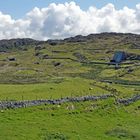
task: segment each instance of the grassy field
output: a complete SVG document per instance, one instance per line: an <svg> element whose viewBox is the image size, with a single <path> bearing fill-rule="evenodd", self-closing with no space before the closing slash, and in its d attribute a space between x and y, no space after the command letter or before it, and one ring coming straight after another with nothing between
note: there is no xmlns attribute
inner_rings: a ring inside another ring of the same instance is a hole
<svg viewBox="0 0 140 140"><path fill-rule="evenodd" d="M45 105L33 107L26 108L5 110L1 110L0 115L0 139L5 140L121 140L139 140L140 138L139 129L140 131L140 111L139 107L140 105L140 101L128 106L122 106L116 104L114 98L105 100L74 103L67 103L59 105ZM117 89L117 98L129 97L135 94L139 93L140 87L138 86L131 86L102 83L91 80L79 78L67 78L62 81L58 81L61 83L55 83L52 81L48 83L32 84L16 85L18 84L1 84L0 87L1 90L0 95L1 100L23 100L46 99L55 99L63 97L71 97L87 95L99 95L111 93L111 89Z"/></svg>
<svg viewBox="0 0 140 140"><path fill-rule="evenodd" d="M0 96L0 100L27 100L46 99L55 99L65 97L85 96L86 95L94 95L96 96L106 94L110 94L110 93L114 94L116 93L118 97L131 97L131 96L139 93L140 89L140 87L138 86L121 85L117 84L111 84L100 82L95 81L95 80L80 78L67 78L63 79L57 78L59 79L54 79L47 83L31 84L0 84L0 90L1 88ZM115 93L114 91L115 88Z"/></svg>
<svg viewBox="0 0 140 140"><path fill-rule="evenodd" d="M121 64L119 69L117 69L112 65L107 64L113 56L115 51L124 51L128 53L133 53L140 55L139 49L132 47L134 41L138 44L140 44L139 40L131 40L125 43L125 35L121 37L119 36L102 37L94 39L90 39L85 42L67 42L53 46L52 46L47 43L43 44L40 49L35 49L36 46L24 46L28 50L23 50L15 49L8 52L0 53L0 101L10 101L50 99L56 99L64 97L74 97L90 95L95 95L95 96L107 94L113 94L114 97L104 100L90 101L75 103L66 103L58 105L45 105L16 109L5 109L7 110L0 109L0 140L140 140L140 100L127 106L117 104L115 99L128 98L140 94L140 64L139 60L127 60L125 64ZM9 61L8 57L15 57L16 61Z"/></svg>
<svg viewBox="0 0 140 140"><path fill-rule="evenodd" d="M7 100L5 99L12 100L27 100L44 99L48 99L52 98L55 99L63 97L79 96L83 96L88 94L95 95L99 95L103 94L108 93L108 91L99 87L91 85L94 81L80 78L69 78L65 79L59 79L52 81L48 82L50 83L31 84L17 85L16 83L15 85L3 84L0 85L1 92L0 93L0 99L3 100Z"/></svg>
<svg viewBox="0 0 140 140"><path fill-rule="evenodd" d="M118 139L127 140L139 140L140 138L139 129L140 131L140 122L139 124L140 111L138 108L140 101L128 107L122 107L113 105L114 99L110 99L105 101L89 102L69 104L57 105L52 105L42 106L27 108L12 110L8 110L1 113L0 122L1 122L0 129L0 139L9 140L31 140L29 139L36 140L69 140L67 139L74 140L120 140ZM73 109L68 109L69 106L73 106Z"/></svg>

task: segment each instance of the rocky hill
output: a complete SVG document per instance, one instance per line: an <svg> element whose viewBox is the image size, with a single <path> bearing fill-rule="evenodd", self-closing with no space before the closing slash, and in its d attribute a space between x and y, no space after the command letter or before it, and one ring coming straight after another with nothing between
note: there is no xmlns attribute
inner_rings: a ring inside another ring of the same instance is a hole
<svg viewBox="0 0 140 140"><path fill-rule="evenodd" d="M6 40L0 40L0 51L8 51L8 49L20 48L21 50L22 46L31 45L38 45L47 43L53 46L56 45L67 43L86 42L90 41L103 40L107 40L112 38L116 39L116 42L113 43L120 44L130 44L135 48L140 48L140 35L133 34L127 33L128 34L118 33L103 33L99 34L91 34L86 36L78 35L74 37L66 38L62 40L54 40L50 39L46 41L39 41L28 38L24 38L20 39L21 38Z"/></svg>
<svg viewBox="0 0 140 140"><path fill-rule="evenodd" d="M41 44L43 41L37 41L32 39L26 38L21 39L17 38L19 39L15 39L5 40L7 39L3 40L0 40L0 50L1 52L6 51L13 49L19 48L22 49L22 46L31 45Z"/></svg>

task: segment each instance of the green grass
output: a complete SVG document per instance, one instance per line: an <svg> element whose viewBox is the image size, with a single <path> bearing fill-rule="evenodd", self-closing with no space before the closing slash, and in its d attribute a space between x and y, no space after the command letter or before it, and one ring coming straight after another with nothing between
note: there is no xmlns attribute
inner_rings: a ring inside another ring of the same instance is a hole
<svg viewBox="0 0 140 140"><path fill-rule="evenodd" d="M140 138L139 132L140 128L140 123L139 125L140 117L140 101L126 107L114 104L115 100L113 98L105 100L84 102L74 103L67 103L60 105L45 105L33 107L17 109L3 110L0 111L0 139L5 140L24 140L28 139L37 140L80 140L103 140L139 140ZM93 80L78 78L68 78L58 82L58 78L56 81L51 81L47 83L18 85L1 84L0 87L1 90L0 97L1 100L6 99L13 99L20 100L24 99L29 100L39 98L37 99L46 98L58 98L68 96L80 96L90 94L97 95L106 93L110 93L112 88L116 89L120 92L117 98L124 97L129 97L135 93L134 89L140 90L140 88L136 86L131 87L127 86L112 84L112 85L95 81ZM94 88L91 91L90 88ZM73 108L70 107L73 106Z"/></svg>
<svg viewBox="0 0 140 140"><path fill-rule="evenodd" d="M66 78L59 81L59 79L54 79L51 83L51 81L47 83L33 84L17 84L12 85L6 84L0 84L0 90L1 88L0 96L0 100L6 100L4 99L13 100L23 100L21 99L27 100L40 99L49 98L56 98L76 96L81 96L89 94L95 95L99 95L104 94L109 92L99 87L97 87L90 84L95 81L91 80L88 80L80 78Z"/></svg>
<svg viewBox="0 0 140 140"><path fill-rule="evenodd" d="M106 64L112 57L114 52L122 50L130 53L132 52L140 55L140 50L131 48L131 42L127 44L125 42L121 42L126 36L116 37L111 36L109 37L98 38L82 43L83 42L71 43L65 43L61 45L51 46L46 43L43 45L45 49L35 51L34 46L22 46L27 48L27 51L18 50L18 49L11 50L7 53L0 53L0 100L24 100L47 99L55 99L63 97L70 97L91 95L114 94L116 98L127 98L140 93L140 70L139 61L135 61L131 64L122 64L117 71L114 67ZM75 103L67 103L60 105L45 105L27 108L4 110L0 110L0 140L140 140L140 100L128 106L116 105L114 98L105 100ZM57 58L68 57L75 60L61 59L42 59L42 55L46 54ZM80 58L74 56L73 53L79 53L88 59L82 64ZM14 56L17 61L11 62L6 58L11 56ZM61 63L58 67L53 65L57 62ZM40 56L35 56L36 52L40 53ZM74 109L67 109L72 106L74 106ZM96 62L102 62L102 64L96 64ZM108 83L104 80L110 81ZM138 45L139 41L137 41Z"/></svg>
<svg viewBox="0 0 140 140"><path fill-rule="evenodd" d="M127 108L122 109L118 107L116 108L113 104L112 100L106 100L108 101L97 102L93 102L77 103L73 104L76 109L70 110L66 108L71 104L64 104L59 106L57 105L51 105L35 107L20 109L3 111L5 112L0 113L1 117L0 118L1 125L0 126L0 139L7 140L23 140L27 139L38 140L43 140L50 139L55 140L55 136L59 140L67 139L74 140L86 140L84 139L91 140L120 140L118 139L127 140L140 140L139 128L140 129L139 119L140 115L140 110L136 111L129 112L131 106ZM96 105L94 108L91 106ZM136 104L138 106L140 102Z"/></svg>

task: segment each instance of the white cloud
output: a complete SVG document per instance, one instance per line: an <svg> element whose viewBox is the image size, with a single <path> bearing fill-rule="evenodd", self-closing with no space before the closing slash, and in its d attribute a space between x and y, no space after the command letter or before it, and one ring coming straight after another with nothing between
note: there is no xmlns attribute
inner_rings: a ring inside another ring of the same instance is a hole
<svg viewBox="0 0 140 140"><path fill-rule="evenodd" d="M112 4L108 4L100 9L99 9L95 7L91 7L86 11L82 10L79 6L74 3L76 2L69 2L71 3L59 4L52 3L48 7L40 9L36 7L28 13L26 14L24 18L16 20L11 17L10 15L6 15L0 12L0 39L8 38L25 38L23 37L45 40L49 38L63 38L72 36L80 34L85 35L92 33L109 32L123 32L140 33L140 4L136 5L136 9L131 9L127 7L122 8L124 9L116 10L114 5Z"/></svg>

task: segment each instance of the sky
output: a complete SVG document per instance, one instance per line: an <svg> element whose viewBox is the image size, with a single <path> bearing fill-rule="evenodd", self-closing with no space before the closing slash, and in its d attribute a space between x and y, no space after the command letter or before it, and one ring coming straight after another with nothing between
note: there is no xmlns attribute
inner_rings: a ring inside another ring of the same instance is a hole
<svg viewBox="0 0 140 140"><path fill-rule="evenodd" d="M77 34L86 35L92 33L108 32L112 32L135 33L140 34L140 0L72 0L74 1L68 0L10 0L0 0L0 39L21 38L30 38L42 40L64 38L72 36L79 35Z"/></svg>
<svg viewBox="0 0 140 140"><path fill-rule="evenodd" d="M25 14L35 7L44 8L42 7L47 7L49 4L54 3L60 3L71 2L71 0L39 0L7 0L0 0L0 11L6 14L10 14L14 19L20 18L25 16ZM81 9L86 10L91 6L97 6L95 7L100 8L104 6L109 3L110 3L114 4L117 9L120 9L126 6L130 8L135 8L136 6L136 4L140 3L140 0L73 0L75 1L77 5L79 5Z"/></svg>

